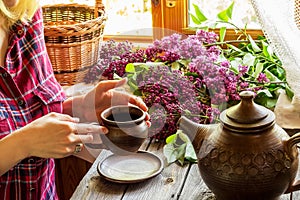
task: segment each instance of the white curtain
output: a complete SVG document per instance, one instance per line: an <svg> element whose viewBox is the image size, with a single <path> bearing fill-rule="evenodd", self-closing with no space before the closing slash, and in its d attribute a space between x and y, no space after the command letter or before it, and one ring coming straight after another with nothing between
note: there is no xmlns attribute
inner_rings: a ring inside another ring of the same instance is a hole
<svg viewBox="0 0 300 200"><path fill-rule="evenodd" d="M290 102L284 93L281 94L275 109L276 119L277 123L284 128L300 128L300 31L295 20L295 15L297 12L295 7L296 3L300 5L300 0L250 0L253 6L262 26L263 31L275 52L282 62L283 66L287 73L287 79L288 83L296 95L294 97Z"/></svg>

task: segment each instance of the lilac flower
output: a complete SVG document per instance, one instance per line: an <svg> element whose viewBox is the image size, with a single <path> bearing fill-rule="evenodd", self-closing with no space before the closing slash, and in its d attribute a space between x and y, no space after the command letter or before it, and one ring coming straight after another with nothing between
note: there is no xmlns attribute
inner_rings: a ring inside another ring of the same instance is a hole
<svg viewBox="0 0 300 200"><path fill-rule="evenodd" d="M239 92L243 90L249 90L251 85L244 78L248 72L248 66L240 66L234 71L232 71L230 60L223 60L219 63L219 58L221 51L218 46L212 45L219 39L216 33L199 30L195 35L191 35L184 37L178 34L174 34L155 41L145 49L135 49L129 42L119 43L110 40L101 47L101 56L98 65L92 68L86 78L86 82L94 80L100 75L109 79L113 79L115 74L121 77L129 76L125 70L128 63L164 62L164 64L156 66L151 66L141 72L135 74L130 78L135 77L133 81L139 93L143 100L149 108L150 118L152 125L149 131L149 136L159 140L163 140L170 135L177 131L177 122L180 117L184 115L190 119L197 123L213 123L217 121L220 113L219 109L211 105L223 105L230 102L239 100ZM269 82L265 74L260 74L257 80L260 82ZM170 66L176 63L179 68L175 70ZM253 92L262 88L252 87Z"/></svg>
<svg viewBox="0 0 300 200"><path fill-rule="evenodd" d="M221 67L228 68L230 67L230 62L227 60L225 60L221 62L220 65Z"/></svg>
<svg viewBox="0 0 300 200"><path fill-rule="evenodd" d="M217 34L213 32L208 32L203 30L199 30L195 33L197 34L193 37L195 37L200 41L203 43L210 44L214 43L218 40L218 36Z"/></svg>
<svg viewBox="0 0 300 200"><path fill-rule="evenodd" d="M182 35L176 34L172 34L171 36L165 37L161 40L156 40L152 43L154 44L149 46L152 47L154 47L159 49L166 50L173 52L178 52L178 48L179 50L181 46L180 43L181 39L182 41Z"/></svg>
<svg viewBox="0 0 300 200"><path fill-rule="evenodd" d="M241 74L242 75L246 74L248 71L248 66L239 66L239 71Z"/></svg>
<svg viewBox="0 0 300 200"><path fill-rule="evenodd" d="M118 59L122 54L127 53L133 51L133 44L127 41L118 43L113 40L108 40L101 44L100 49L99 55L99 60L96 66L90 68L88 72L84 78L84 82L89 83L90 83L98 79L107 68L107 74L113 73L113 72L112 68L108 69L111 62L114 60Z"/></svg>
<svg viewBox="0 0 300 200"><path fill-rule="evenodd" d="M257 80L259 83L263 83L270 82L270 81L266 76L264 73L259 73L259 77L258 75Z"/></svg>

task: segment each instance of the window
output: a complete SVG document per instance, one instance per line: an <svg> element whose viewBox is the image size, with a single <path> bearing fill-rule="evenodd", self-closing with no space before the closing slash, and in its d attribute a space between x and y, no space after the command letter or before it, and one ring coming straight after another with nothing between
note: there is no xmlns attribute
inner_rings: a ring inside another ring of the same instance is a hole
<svg viewBox="0 0 300 200"><path fill-rule="evenodd" d="M217 13L230 5L233 0L102 0L108 15L108 20L105 29L105 38L112 37L115 39L119 38L121 40L125 39L143 41L151 41L155 38L160 39L162 36L169 35L175 32L186 34L190 34L195 33L187 28L193 25L189 19L189 11L193 12L192 2L193 3L197 4L208 17L215 17ZM262 34L252 7L249 0L235 0L234 12L233 15L240 25L248 21L248 28L254 29L247 32L254 36L261 35ZM94 5L95 0L42 0L41 4L68 3L76 3ZM227 31L227 33L230 37L235 35L234 31Z"/></svg>
<svg viewBox="0 0 300 200"><path fill-rule="evenodd" d="M250 0L235 0L234 2L233 15L232 13L234 24L238 25L242 29L246 23L247 24L247 28L250 29L260 29L261 27L259 23L254 10L251 4ZM207 17L210 19L216 19L216 15L221 11L227 8L232 2L232 0L212 0L206 1L208 0L189 0L189 9L193 14L194 12L192 3L198 5L201 10L205 15ZM194 26L194 25L191 19L189 17L189 26Z"/></svg>
<svg viewBox="0 0 300 200"><path fill-rule="evenodd" d="M103 0L103 5L104 3L108 16L108 22L106 25L105 30L106 34L111 35L116 35L114 34L123 35L128 35L151 36L152 34L151 27L152 29L151 0L126 0L128 1L122 0Z"/></svg>
<svg viewBox="0 0 300 200"><path fill-rule="evenodd" d="M151 4L151 0L102 0L102 2L105 7L106 13L108 16L108 21L105 27L105 35L125 35L148 36L152 36L152 21ZM51 4L72 3L76 3L88 5L93 6L96 2L93 0L41 0L42 5Z"/></svg>
<svg viewBox="0 0 300 200"><path fill-rule="evenodd" d="M188 0L187 5L189 12L194 13L194 9L192 5L193 3L199 6L201 10L206 16L207 18L212 19L216 19L217 14L221 11L225 9L234 1L234 5L232 17L233 23L240 28L244 28L245 24L247 24L247 33L251 35L253 38L257 38L257 36L263 35L263 33L254 9L251 4L251 0L208 0L210 1L204 0ZM231 27L228 27L225 40L233 40L237 38L236 32L232 29L230 30ZM195 32L188 29L188 28L193 26L192 21L188 15L188 22L183 27L187 28L182 31L187 34L191 34ZM218 30L215 31L218 32Z"/></svg>

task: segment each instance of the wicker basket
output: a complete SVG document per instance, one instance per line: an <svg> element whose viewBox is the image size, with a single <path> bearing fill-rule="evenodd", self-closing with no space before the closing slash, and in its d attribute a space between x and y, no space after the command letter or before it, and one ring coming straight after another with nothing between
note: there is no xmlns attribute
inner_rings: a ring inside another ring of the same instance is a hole
<svg viewBox="0 0 300 200"><path fill-rule="evenodd" d="M104 7L101 1L95 0L95 8L87 5L73 4L65 4L49 5L43 6L44 28L44 32L47 51L49 55L56 78L61 85L72 85L83 80L85 74L88 70L88 68L96 64L99 59L99 52L100 44L103 39L103 33L107 17L106 16Z"/></svg>
<svg viewBox="0 0 300 200"><path fill-rule="evenodd" d="M300 0L295 0L294 7L294 14L295 22L299 30L300 28Z"/></svg>

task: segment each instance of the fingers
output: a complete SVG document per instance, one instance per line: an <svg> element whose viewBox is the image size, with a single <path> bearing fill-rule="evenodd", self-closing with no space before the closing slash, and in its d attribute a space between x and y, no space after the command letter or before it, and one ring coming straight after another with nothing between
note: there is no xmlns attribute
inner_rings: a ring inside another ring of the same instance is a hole
<svg viewBox="0 0 300 200"><path fill-rule="evenodd" d="M150 121L146 121L146 124L148 128L151 127L151 122Z"/></svg>
<svg viewBox="0 0 300 200"><path fill-rule="evenodd" d="M106 134L108 131L109 130L105 127L93 124L78 123L74 123L73 126L73 131L71 132L75 133L77 138L74 142L90 143L90 142L94 141L94 138L98 136L96 135L102 134Z"/></svg>
<svg viewBox="0 0 300 200"><path fill-rule="evenodd" d="M50 116L48 117L54 118L61 121L67 121L77 123L79 122L79 118L73 117L70 116L70 115L58 113L53 112L48 114Z"/></svg>
<svg viewBox="0 0 300 200"><path fill-rule="evenodd" d="M148 108L144 102L141 98L133 95L130 95L129 98L129 103L133 104L139 107L144 111L147 112L148 110Z"/></svg>
<svg viewBox="0 0 300 200"><path fill-rule="evenodd" d="M127 80L127 78L123 78L125 79L117 80L108 80L104 82L99 82L98 86L96 87L102 90L103 91L107 91L114 88L119 87L125 84L126 84Z"/></svg>
<svg viewBox="0 0 300 200"><path fill-rule="evenodd" d="M72 143L89 143L93 141L94 139L93 135L78 135L74 136L78 138Z"/></svg>
<svg viewBox="0 0 300 200"><path fill-rule="evenodd" d="M98 133L105 134L108 132L108 131L106 127L97 125L92 123L74 123L74 129L75 129L74 133L79 134Z"/></svg>

